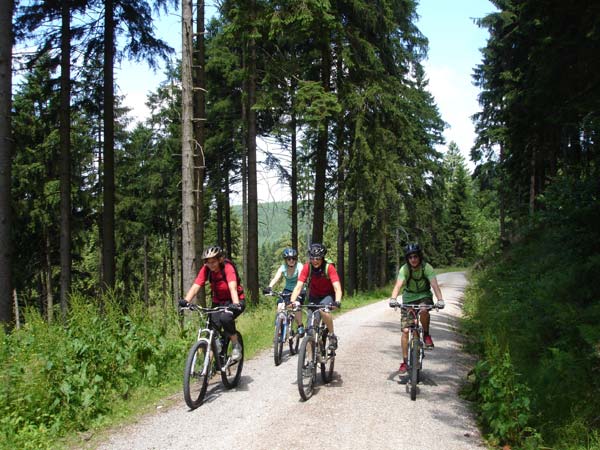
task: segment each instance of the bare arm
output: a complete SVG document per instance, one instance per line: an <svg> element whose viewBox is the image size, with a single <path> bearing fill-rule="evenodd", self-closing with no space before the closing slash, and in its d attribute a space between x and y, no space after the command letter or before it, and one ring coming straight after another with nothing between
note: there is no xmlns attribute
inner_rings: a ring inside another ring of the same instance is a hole
<svg viewBox="0 0 600 450"><path fill-rule="evenodd" d="M335 293L335 302L337 303L341 303L342 297L342 290L341 283L338 281L336 281L332 283Z"/></svg>
<svg viewBox="0 0 600 450"><path fill-rule="evenodd" d="M437 279L438 278L434 277L429 280L432 288L438 301L443 299L442 295L441 290L437 281Z"/></svg>
<svg viewBox="0 0 600 450"><path fill-rule="evenodd" d="M189 303L191 303L197 294L201 287L201 286L195 283L194 282L190 288L184 298Z"/></svg>
<svg viewBox="0 0 600 450"><path fill-rule="evenodd" d="M304 284L305 283L299 280L298 281L291 295L290 300L292 302L298 301L297 300L297 299L301 292Z"/></svg>
<svg viewBox="0 0 600 450"><path fill-rule="evenodd" d="M228 286L231 297L233 304L239 304L240 302L237 290L237 281L233 280L235 281L230 281L228 282Z"/></svg>
<svg viewBox="0 0 600 450"><path fill-rule="evenodd" d="M274 276L272 280L270 281L268 286L272 289L274 285L275 286L281 277L283 272L281 267L279 267Z"/></svg>
<svg viewBox="0 0 600 450"><path fill-rule="evenodd" d="M401 290L404 283L404 280L402 279L398 279L393 289L391 296L391 298L397 298Z"/></svg>

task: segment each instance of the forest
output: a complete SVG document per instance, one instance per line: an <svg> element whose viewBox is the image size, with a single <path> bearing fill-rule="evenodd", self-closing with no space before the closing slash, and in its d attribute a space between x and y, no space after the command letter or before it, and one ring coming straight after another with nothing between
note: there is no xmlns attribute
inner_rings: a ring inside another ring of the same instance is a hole
<svg viewBox="0 0 600 450"><path fill-rule="evenodd" d="M479 89L480 111L473 117L478 137L471 150L443 140L444 122L430 93L424 65L428 42L415 24L417 0L321 1L224 0L206 21L204 1L176 3L163 0L8 0L0 15L0 322L4 324L0 354L0 439L15 447L67 434L109 414L114 398L127 399L140 386L161 386L190 338L178 328L174 304L194 281L203 247L219 245L238 263L252 308L261 309L260 287L268 283L284 247L293 246L303 255L311 242L324 242L341 277L345 296L366 294L389 285L397 272L405 243L419 241L432 265L471 267L472 283L465 304L465 331L480 359L464 395L474 402L489 444L531 448L600 448L597 374L600 369L600 305L593 281L600 268L600 189L598 135L600 131L600 73L595 69L600 51L600 7L595 1L493 0L496 11L476 21L490 33L472 80ZM163 81L146 99L150 117L135 123L115 92L115 63L127 58L152 66L168 61ZM274 207L257 204L257 138L274 141L280 150L268 155L267 162L289 189L291 202ZM154 35L153 20L179 9L184 23L181 56ZM284 232L258 238L273 218L287 224ZM475 170L471 174L460 150L469 150ZM38 368L34 378L22 375L29 363ZM231 205L234 193L242 198L241 208ZM84 355L90 365L75 363ZM241 181L242 192L230 190ZM125 345L123 335L134 337Z"/></svg>

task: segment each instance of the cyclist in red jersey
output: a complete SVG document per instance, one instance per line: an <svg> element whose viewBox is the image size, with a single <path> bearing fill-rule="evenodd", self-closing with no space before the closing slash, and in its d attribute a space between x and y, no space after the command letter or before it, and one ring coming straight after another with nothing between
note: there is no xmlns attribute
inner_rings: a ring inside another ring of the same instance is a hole
<svg viewBox="0 0 600 450"><path fill-rule="evenodd" d="M310 263L304 264L303 268L298 277L298 281L289 301L296 302L303 289L304 283L308 284L308 294L309 304L318 305L328 305L330 309L341 308L342 293L342 289L339 276L333 264L325 262L325 257L327 250L325 246L319 243L312 243L309 249L309 255ZM322 312L321 315L330 335L330 349L333 350L337 349L337 338L334 333L333 318L331 313Z"/></svg>
<svg viewBox="0 0 600 450"><path fill-rule="evenodd" d="M205 283L210 282L212 294L212 306L230 306L227 310L214 314L212 319L217 326L223 329L224 338L229 338L233 344L232 359L237 360L241 357L241 346L238 342L236 333L235 318L239 316L245 308L245 300L242 288L235 267L230 261L225 259L223 250L217 246L206 248L202 256L204 262L193 284L186 294L185 299L188 303L192 302L200 289Z"/></svg>

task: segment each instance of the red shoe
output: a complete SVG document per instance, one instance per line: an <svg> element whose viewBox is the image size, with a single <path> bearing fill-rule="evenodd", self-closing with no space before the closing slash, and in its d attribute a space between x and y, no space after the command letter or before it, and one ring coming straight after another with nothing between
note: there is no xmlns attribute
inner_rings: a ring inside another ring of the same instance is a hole
<svg viewBox="0 0 600 450"><path fill-rule="evenodd" d="M407 364L404 362L402 362L398 370L400 375L403 375L407 373Z"/></svg>
<svg viewBox="0 0 600 450"><path fill-rule="evenodd" d="M434 345L432 339L430 335L428 335L424 337L424 341L425 347L429 349L434 348Z"/></svg>

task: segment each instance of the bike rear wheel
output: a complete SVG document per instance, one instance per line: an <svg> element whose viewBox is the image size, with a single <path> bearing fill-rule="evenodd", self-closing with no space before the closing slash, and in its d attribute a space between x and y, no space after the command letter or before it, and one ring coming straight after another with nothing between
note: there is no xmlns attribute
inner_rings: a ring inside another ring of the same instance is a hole
<svg viewBox="0 0 600 450"><path fill-rule="evenodd" d="M301 342L298 355L297 378L298 389L302 399L306 401L312 396L316 379L316 368L315 341L314 337L307 335Z"/></svg>
<svg viewBox="0 0 600 450"><path fill-rule="evenodd" d="M320 364L321 368L321 376L324 383L329 383L332 379L335 361L335 351L329 350L328 346L329 338L322 340L322 348L320 349L322 356L322 360L325 361Z"/></svg>
<svg viewBox="0 0 600 450"><path fill-rule="evenodd" d="M237 338L242 350L240 359L237 361L232 361L232 357L233 345L230 339L227 342L226 352L223 358L224 362L225 368L221 367L221 376L224 386L229 389L238 386L241 375L244 361L244 348L242 336L239 332L236 332Z"/></svg>
<svg viewBox="0 0 600 450"><path fill-rule="evenodd" d="M286 319L283 314L278 314L276 320L274 336L273 340L274 362L276 366L280 365L282 358L282 353L285 339L284 332L284 324Z"/></svg>
<svg viewBox="0 0 600 450"><path fill-rule="evenodd" d="M209 379L213 368L213 361L212 356L209 350L209 343L205 340L200 340L193 345L188 354L184 371L183 391L185 401L189 408L194 409L201 405L205 396Z"/></svg>
<svg viewBox="0 0 600 450"><path fill-rule="evenodd" d="M411 400L415 401L417 394L417 386L419 379L419 350L420 352L419 344L419 340L415 338L411 340L409 360L410 364L410 394Z"/></svg>

